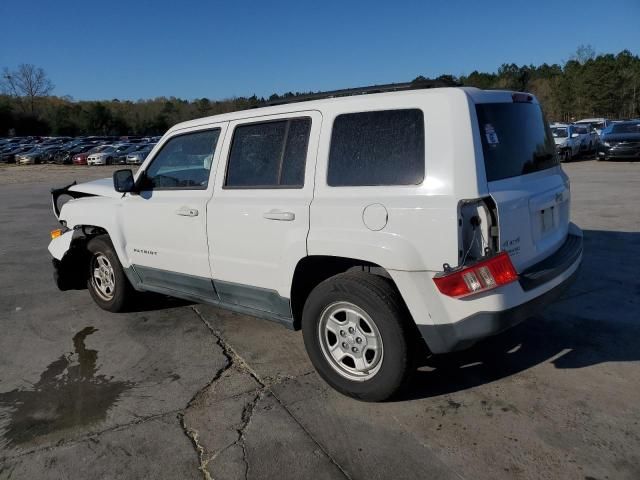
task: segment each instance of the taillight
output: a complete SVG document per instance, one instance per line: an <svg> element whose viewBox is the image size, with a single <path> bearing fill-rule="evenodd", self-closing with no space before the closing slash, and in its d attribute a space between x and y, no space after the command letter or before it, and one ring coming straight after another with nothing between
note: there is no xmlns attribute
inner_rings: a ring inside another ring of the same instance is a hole
<svg viewBox="0 0 640 480"><path fill-rule="evenodd" d="M434 281L439 291L445 295L457 298L490 290L517 280L518 276L507 252L502 252L497 255L470 266L454 270L446 271L438 274L434 277Z"/></svg>

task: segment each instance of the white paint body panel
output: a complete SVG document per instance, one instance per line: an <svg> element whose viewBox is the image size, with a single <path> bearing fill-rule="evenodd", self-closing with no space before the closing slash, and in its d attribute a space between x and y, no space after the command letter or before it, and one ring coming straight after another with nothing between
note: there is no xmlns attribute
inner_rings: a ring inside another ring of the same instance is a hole
<svg viewBox="0 0 640 480"><path fill-rule="evenodd" d="M305 184L303 188L242 189L238 188L224 189L226 162L219 162L214 195L207 207L207 226L211 267L215 279L277 291L282 297L289 298L293 273L299 260L307 255L307 235L309 231L309 209L313 196L318 139L322 123L322 117L318 111L299 111L294 117L310 117L312 121L305 171ZM247 124L246 120L230 122L229 130L221 149L222 158L228 158L234 128L239 124ZM288 114L284 115L261 116L250 121L270 121L293 117Z"/></svg>
<svg viewBox="0 0 640 480"><path fill-rule="evenodd" d="M115 191L113 185L113 179L111 177L97 180L80 184L70 187L70 191L87 193L92 195L116 198L122 197L122 194Z"/></svg>

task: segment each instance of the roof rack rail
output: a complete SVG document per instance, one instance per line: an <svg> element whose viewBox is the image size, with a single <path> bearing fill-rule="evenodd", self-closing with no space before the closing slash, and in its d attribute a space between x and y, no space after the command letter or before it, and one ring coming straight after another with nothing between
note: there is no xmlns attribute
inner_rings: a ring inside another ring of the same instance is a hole
<svg viewBox="0 0 640 480"><path fill-rule="evenodd" d="M265 102L264 104L258 105L254 108L279 105L323 99L379 93L435 88L454 87L460 85L453 82L438 80L421 79L411 82L376 85L329 91L284 97Z"/></svg>

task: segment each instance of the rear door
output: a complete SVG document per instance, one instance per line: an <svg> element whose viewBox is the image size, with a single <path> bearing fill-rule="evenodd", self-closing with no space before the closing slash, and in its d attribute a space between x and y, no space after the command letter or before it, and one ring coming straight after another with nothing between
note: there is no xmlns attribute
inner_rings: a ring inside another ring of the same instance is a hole
<svg viewBox="0 0 640 480"><path fill-rule="evenodd" d="M567 236L569 220L570 194L568 178L559 165L555 150L553 137L539 105L534 100L496 103L477 103L476 109L481 135L488 189L497 206L498 214L500 249L509 253L517 270L521 271L551 254L561 246Z"/></svg>
<svg viewBox="0 0 640 480"><path fill-rule="evenodd" d="M288 114L254 118L230 122L216 179L215 193L207 208L207 230L209 242L211 269L216 289L222 301L267 312L286 317L290 316L289 298L291 278L298 260L307 255L306 241L309 229L309 208L313 196L314 178L317 144L322 117L318 111L305 111Z"/></svg>

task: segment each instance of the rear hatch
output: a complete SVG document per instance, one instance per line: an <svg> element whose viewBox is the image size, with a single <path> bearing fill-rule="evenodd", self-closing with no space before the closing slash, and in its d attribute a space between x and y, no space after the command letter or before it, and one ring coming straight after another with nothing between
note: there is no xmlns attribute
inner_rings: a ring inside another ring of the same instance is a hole
<svg viewBox="0 0 640 480"><path fill-rule="evenodd" d="M569 221L570 194L568 178L559 165L555 150L554 138L539 105L529 94L513 94L513 101L496 103L475 103L480 130L488 189L496 205L498 216L500 250L508 252L518 273L549 256L561 247L567 236Z"/></svg>

